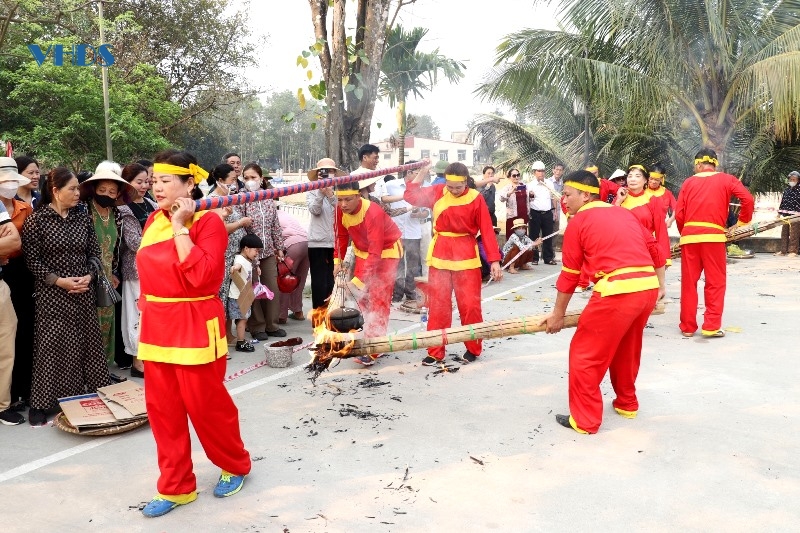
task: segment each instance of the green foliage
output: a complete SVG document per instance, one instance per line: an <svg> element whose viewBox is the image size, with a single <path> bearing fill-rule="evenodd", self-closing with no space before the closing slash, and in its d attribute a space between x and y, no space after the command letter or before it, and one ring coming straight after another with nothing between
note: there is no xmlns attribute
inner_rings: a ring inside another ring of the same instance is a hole
<svg viewBox="0 0 800 533"><path fill-rule="evenodd" d="M2 137L14 141L16 152L34 155L46 166L67 165L76 170L93 167L105 157L105 144L102 93L99 69L86 67L56 66L46 63L39 67L35 61L27 61L19 69L0 71L0 89L5 95L3 108ZM123 163L141 157L150 157L156 151L170 145L161 130L180 116L180 107L166 98L166 86L150 67L140 66L132 74L130 79L124 81L116 78L111 69L110 104L112 110L111 133L115 146L115 158Z"/></svg>
<svg viewBox="0 0 800 533"><path fill-rule="evenodd" d="M540 127L540 134L557 141L561 152L571 152L574 159L565 161L574 168L584 163L584 149L608 171L629 161L651 164L661 161L681 177L689 173L694 152L703 145L716 149L726 170L741 175L756 190L771 187L772 176L783 176L791 167L798 138L797 120L800 115L800 0L776 3L763 0L731 0L724 2L689 0L666 0L659 2L640 0L562 0L559 20L562 31L528 29L508 36L498 48L496 68L478 92L489 100L510 105L527 116L531 124L518 124L531 132ZM550 149L544 137L534 148L524 150L520 157ZM565 119L559 126L547 117L555 112ZM537 104L543 99L556 105L546 110ZM520 141L522 132L516 131L511 137ZM588 131L584 119L584 109L588 114ZM489 129L489 121L483 120L483 130Z"/></svg>

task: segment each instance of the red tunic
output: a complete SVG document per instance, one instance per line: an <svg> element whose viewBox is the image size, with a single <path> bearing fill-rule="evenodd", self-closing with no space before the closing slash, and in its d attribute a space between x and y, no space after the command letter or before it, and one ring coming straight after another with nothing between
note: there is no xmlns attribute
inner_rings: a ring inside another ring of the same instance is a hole
<svg viewBox="0 0 800 533"><path fill-rule="evenodd" d="M631 211L639 221L650 233L654 235L664 257L670 259L671 251L671 247L667 229L664 217L663 203L646 188L638 195L634 195L630 191L621 205L623 207Z"/></svg>
<svg viewBox="0 0 800 533"><path fill-rule="evenodd" d="M655 190L649 189L654 196L660 199L662 203L664 208L665 214L669 214L670 212L674 213L676 209L677 202L672 192L668 189L662 186Z"/></svg>
<svg viewBox="0 0 800 533"><path fill-rule="evenodd" d="M434 234L427 255L427 265L444 270L458 271L481 267L480 258L475 235L480 231L484 242L488 262L500 261L501 258L488 208L483 197L475 189L467 189L458 198L449 193L444 184L423 187L410 181L404 194L404 200L415 206L431 208L433 212L433 226Z"/></svg>
<svg viewBox="0 0 800 533"><path fill-rule="evenodd" d="M571 294L576 288L582 268L595 280L595 292L603 296L631 293L653 289L659 286L654 267L664 267L665 259L661 250L653 237L641 224L637 223L634 215L627 210L599 201L593 201L583 206L570 221L564 234L562 249L562 271L556 283L558 291ZM620 229L614 232L596 230L609 227ZM628 228L640 228L638 232Z"/></svg>
<svg viewBox="0 0 800 533"><path fill-rule="evenodd" d="M734 175L713 171L700 173L690 177L683 183L678 198L676 210L676 223L681 234L680 245L702 242L726 242L726 223L731 195L737 197L740 201L741 207L738 220L740 224L749 223L752 219L754 208L754 200L751 194Z"/></svg>
<svg viewBox="0 0 800 533"><path fill-rule="evenodd" d="M399 259L402 255L402 247L400 243L401 233L398 227L378 204L362 198L361 204L354 214L346 214L337 205L335 224L334 263L338 264L344 259L349 242L352 238L353 247L357 260L355 276L352 281L359 288L364 288L364 280L370 279L378 273L381 259L388 258Z"/></svg>
<svg viewBox="0 0 800 533"><path fill-rule="evenodd" d="M138 303L141 314L138 358L142 360L189 365L205 364L224 356L228 353L225 329L225 313L218 294L225 275L225 252L228 242L228 237L224 224L219 216L209 211L195 213L192 221L188 223L189 235L195 245L182 264L178 258L171 222L163 210L159 210L150 216L145 226L140 247L136 259L140 278L141 296Z"/></svg>

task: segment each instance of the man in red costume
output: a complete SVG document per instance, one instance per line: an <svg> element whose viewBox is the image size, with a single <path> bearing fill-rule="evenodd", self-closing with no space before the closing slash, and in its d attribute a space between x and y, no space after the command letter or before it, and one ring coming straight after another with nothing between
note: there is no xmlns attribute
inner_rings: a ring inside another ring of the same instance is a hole
<svg viewBox="0 0 800 533"><path fill-rule="evenodd" d="M649 316L664 288L664 257L654 238L629 211L601 201L598 179L588 171L576 171L565 178L564 193L569 212L573 216L565 231L562 252L562 271L556 283L558 293L553 312L542 321L549 333L556 333L563 328L564 314L582 271L588 271L596 282L591 299L581 315L569 350L569 401L570 415L556 415L557 423L581 433L597 433L602 420L603 404L600 384L607 370L617 397L612 403L617 413L626 418L634 418L638 410L635 383L640 363L643 332ZM607 328L608 316L614 316L614 328Z"/></svg>
<svg viewBox="0 0 800 533"><path fill-rule="evenodd" d="M685 337L692 337L698 328L697 319L698 300L697 285L702 272L706 275L704 292L705 312L701 332L704 337L724 337L724 332L721 328L721 318L723 311L726 286L726 222L731 195L739 198L741 206L737 226L748 224L752 219L755 199L735 176L716 171L718 160L715 152L710 149L701 149L695 157L695 174L684 181L679 194L676 210L676 222L681 235L681 296L680 329Z"/></svg>
<svg viewBox="0 0 800 533"><path fill-rule="evenodd" d="M429 266L428 283L428 300L430 304L428 324L428 330L443 329L450 327L452 323L451 296L454 290L462 326L482 322L481 297L481 264L475 235L480 231L484 243L492 277L496 280L502 279L501 258L490 215L484 199L476 190L467 187L468 168L463 164L456 162L448 165L445 171L445 183L422 188L423 178L429 169L429 165L422 167L408 184L403 198L412 205L432 209L434 235L427 253L427 262ZM462 358L465 363L474 362L482 350L482 340L476 339L465 343L466 351ZM444 360L446 348L442 346L428 348L428 354L421 363L427 366L435 365Z"/></svg>
<svg viewBox="0 0 800 533"><path fill-rule="evenodd" d="M334 265L334 277L340 272L351 239L355 257L354 276L350 282L362 292L359 302L365 321L363 332L366 337L382 336L387 332L391 301L399 261L402 256L401 233L397 226L385 212L379 204L363 198L358 192L376 181L372 179L336 186L337 204L335 216ZM370 367L383 353L356 357L355 362Z"/></svg>

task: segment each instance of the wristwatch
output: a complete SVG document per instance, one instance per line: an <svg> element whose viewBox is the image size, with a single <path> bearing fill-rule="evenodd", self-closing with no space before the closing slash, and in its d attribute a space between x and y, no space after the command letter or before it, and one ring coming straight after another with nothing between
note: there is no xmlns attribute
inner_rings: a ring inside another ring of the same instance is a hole
<svg viewBox="0 0 800 533"><path fill-rule="evenodd" d="M173 233L173 238L175 238L182 235L189 235L189 230L185 227Z"/></svg>

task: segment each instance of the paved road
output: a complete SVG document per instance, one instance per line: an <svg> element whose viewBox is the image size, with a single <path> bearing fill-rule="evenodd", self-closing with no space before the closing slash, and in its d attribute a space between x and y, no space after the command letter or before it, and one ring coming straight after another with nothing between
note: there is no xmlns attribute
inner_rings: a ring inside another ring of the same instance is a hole
<svg viewBox="0 0 800 533"><path fill-rule="evenodd" d="M796 530L800 514L800 462L796 459L800 436L800 381L797 283L800 261L761 256L730 266L725 339L682 339L677 329L680 263L668 271L668 295L676 299L664 315L653 317L645 335L645 348L639 381L640 417L629 421L612 413L610 384L602 384L608 400L604 423L598 435L584 436L556 425L553 414L567 412L567 351L572 332L511 337L487 342L483 360L446 375L421 366L422 351L393 354L368 371L346 361L312 383L301 369L308 356L297 354L292 369L262 368L229 383L240 411L244 440L256 462L242 492L226 500L214 499L211 492L218 474L195 441L194 461L200 495L197 501L158 519L144 519L136 507L154 495L157 472L153 439L148 429L105 439L71 435L52 427L0 427L0 494L4 494L3 531L335 532L428 531L756 531ZM485 288L485 311L487 320L540 312L553 303L556 267L544 266ZM258 361L258 354L236 355L228 367L231 373ZM394 312L393 329L416 328L416 316ZM307 335L307 324L289 324L289 333ZM577 294L570 308L581 308L587 300ZM460 354L464 348L454 345L450 354Z"/></svg>

